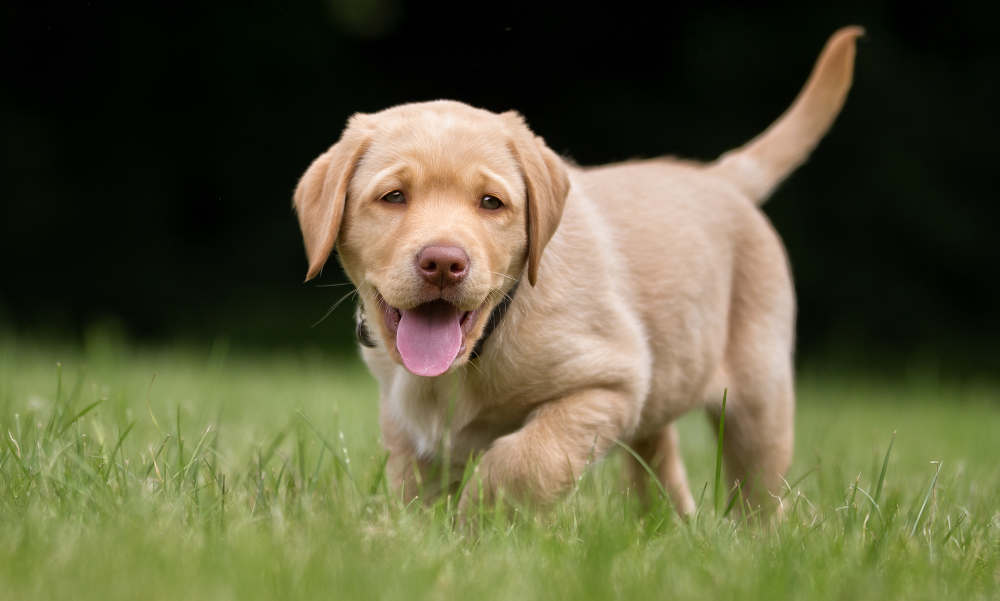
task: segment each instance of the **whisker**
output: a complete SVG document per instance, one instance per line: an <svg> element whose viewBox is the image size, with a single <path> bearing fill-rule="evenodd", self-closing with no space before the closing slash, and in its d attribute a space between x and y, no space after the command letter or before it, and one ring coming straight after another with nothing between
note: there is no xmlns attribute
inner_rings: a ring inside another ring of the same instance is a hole
<svg viewBox="0 0 1000 601"><path fill-rule="evenodd" d="M478 366L476 361L469 360L466 364L474 368L480 375L485 376L485 373L480 366Z"/></svg>
<svg viewBox="0 0 1000 601"><path fill-rule="evenodd" d="M491 271L491 273L515 282L517 281L517 279L513 277L503 273L495 272Z"/></svg>
<svg viewBox="0 0 1000 601"><path fill-rule="evenodd" d="M483 371L483 368L476 365L479 361L473 361L471 356L469 360L464 363L480 373L478 374L484 377L487 373Z"/></svg>
<svg viewBox="0 0 1000 601"><path fill-rule="evenodd" d="M326 288L346 286L353 286L352 282L344 282L340 283L319 284L312 286L315 288Z"/></svg>
<svg viewBox="0 0 1000 601"><path fill-rule="evenodd" d="M502 297L507 299L508 301L512 301L513 299L509 294L505 292L501 289L491 287L489 293L490 294L496 293Z"/></svg>
<svg viewBox="0 0 1000 601"><path fill-rule="evenodd" d="M349 291L334 303L321 318L310 326L313 328L317 326L327 319L342 303L352 296L358 294L357 289L353 289Z"/></svg>

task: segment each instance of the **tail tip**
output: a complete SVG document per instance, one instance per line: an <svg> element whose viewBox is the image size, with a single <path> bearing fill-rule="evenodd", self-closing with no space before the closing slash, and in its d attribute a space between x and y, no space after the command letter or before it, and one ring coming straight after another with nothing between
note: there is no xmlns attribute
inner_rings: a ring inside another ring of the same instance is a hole
<svg viewBox="0 0 1000 601"><path fill-rule="evenodd" d="M845 38L849 38L852 40L865 37L867 33L866 29L862 26L858 25L848 25L850 26L845 26L839 29L831 36L831 40L839 40Z"/></svg>

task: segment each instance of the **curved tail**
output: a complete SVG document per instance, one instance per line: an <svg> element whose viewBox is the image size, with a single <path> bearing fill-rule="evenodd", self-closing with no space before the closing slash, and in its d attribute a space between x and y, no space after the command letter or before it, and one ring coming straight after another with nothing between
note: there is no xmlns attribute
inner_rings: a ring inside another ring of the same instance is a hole
<svg viewBox="0 0 1000 601"><path fill-rule="evenodd" d="M855 52L855 40L865 32L860 26L849 26L836 31L829 39L819 57L807 82L791 106L766 130L743 146L725 153L716 161L705 166L706 172L731 182L758 205L763 204L777 185L804 161L830 127L841 109L852 83Z"/></svg>

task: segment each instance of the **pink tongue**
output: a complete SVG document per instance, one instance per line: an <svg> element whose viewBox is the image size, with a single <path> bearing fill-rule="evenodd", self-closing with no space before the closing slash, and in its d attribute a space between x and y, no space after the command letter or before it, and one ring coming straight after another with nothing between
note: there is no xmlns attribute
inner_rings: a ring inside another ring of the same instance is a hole
<svg viewBox="0 0 1000 601"><path fill-rule="evenodd" d="M461 312L454 306L444 301L436 301L421 305L411 310L402 310L396 336L396 345L405 366L412 373L423 376L437 376L447 371L458 354L462 340L462 333L460 324Z"/></svg>

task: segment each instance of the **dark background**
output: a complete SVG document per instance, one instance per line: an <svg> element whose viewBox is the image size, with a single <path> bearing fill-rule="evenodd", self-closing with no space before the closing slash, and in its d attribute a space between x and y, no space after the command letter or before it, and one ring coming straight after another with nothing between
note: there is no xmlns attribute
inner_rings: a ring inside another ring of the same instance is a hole
<svg viewBox="0 0 1000 601"><path fill-rule="evenodd" d="M404 3L387 0L289 3L227 2L4 4L2 32L0 212L0 327L24 335L77 338L107 323L138 340L224 339L251 346L353 345L349 306L311 328L345 289L301 285L306 266L291 202L292 188L310 160L334 142L350 113L375 111L405 101L453 98L496 111L517 108L554 149L585 165L668 153L708 160L756 135L784 110L801 87L825 39L840 25L861 24L869 31L859 48L855 82L844 111L811 160L780 188L765 208L788 246L800 299L799 356L846 356L878 367L918 359L989 368L998 327L996 150L999 65L995 10L974 3L857 2L776 4L735 2L663 4L654 11L625 3L558 7L496 3ZM329 268L320 283L338 282L343 275Z"/></svg>

